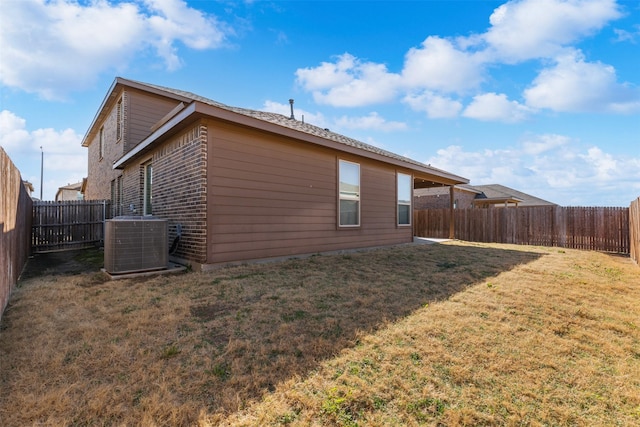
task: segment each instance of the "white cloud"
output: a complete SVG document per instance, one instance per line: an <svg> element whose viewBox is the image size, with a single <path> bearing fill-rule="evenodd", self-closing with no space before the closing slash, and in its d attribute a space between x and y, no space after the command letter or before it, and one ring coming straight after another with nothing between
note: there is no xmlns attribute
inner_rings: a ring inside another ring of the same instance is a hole
<svg viewBox="0 0 640 427"><path fill-rule="evenodd" d="M569 144L570 138L562 135L552 134L546 134L542 135L536 135L523 141L522 144L523 153L527 155L538 155L543 153Z"/></svg>
<svg viewBox="0 0 640 427"><path fill-rule="evenodd" d="M521 61L534 58L546 58L554 56L565 46L593 33L601 29L610 21L622 16L618 6L614 0L525 0L523 1L511 1L498 7L490 17L491 28L482 37L498 57L508 63Z"/></svg>
<svg viewBox="0 0 640 427"><path fill-rule="evenodd" d="M7 151L17 151L25 147L29 142L30 137L29 132L25 130L26 120L17 116L8 110L4 110L0 112L0 145Z"/></svg>
<svg viewBox="0 0 640 427"><path fill-rule="evenodd" d="M333 106L348 107L353 107L374 104L392 100L396 93L400 79L398 75L388 72L385 65L371 62L364 62L347 53L337 57L336 63L329 63L323 62L319 67L299 69L296 71L297 81L307 90L311 91L316 102Z"/></svg>
<svg viewBox="0 0 640 427"><path fill-rule="evenodd" d="M546 108L556 111L568 112L575 111L590 111L624 113L629 113L640 110L640 90L617 82L615 69L611 66L600 63L593 63L585 62L581 53L573 51L558 57L555 66L542 70L533 82L532 86L524 91L524 96L528 105L535 108Z"/></svg>
<svg viewBox="0 0 640 427"><path fill-rule="evenodd" d="M607 180L616 175L616 172L619 166L619 162L610 154L603 152L599 147L592 147L588 149L587 153L580 156L586 163L590 165L595 174L595 178L602 180Z"/></svg>
<svg viewBox="0 0 640 427"><path fill-rule="evenodd" d="M458 101L445 96L438 95L431 91L425 91L418 93L409 94L403 98L403 102L407 103L413 110L426 112L429 118L450 118L457 117L462 108L462 103Z"/></svg>
<svg viewBox="0 0 640 427"><path fill-rule="evenodd" d="M629 31L621 29L616 28L613 30L616 35L616 42L628 42L636 45L638 39L640 38L640 24L636 24L638 25L633 26L633 31Z"/></svg>
<svg viewBox="0 0 640 427"><path fill-rule="evenodd" d="M640 190L640 157L619 156L609 153L598 147L585 147L577 141L562 135L549 134L529 136L519 148L499 150L465 151L459 146L451 146L437 151L436 155L424 161L440 169L455 171L459 175L469 178L472 185L493 184L501 184L565 206L576 205L596 206L593 200L600 201L596 205L626 206L637 197Z"/></svg>
<svg viewBox="0 0 640 427"><path fill-rule="evenodd" d="M174 70L180 67L181 62L173 41L179 41L189 48L200 50L214 48L223 44L225 40L225 32L231 31L213 16L208 16L198 10L191 8L182 0L143 0L153 14L147 18L151 34L151 44L155 46L160 56L164 58L169 70Z"/></svg>
<svg viewBox="0 0 640 427"><path fill-rule="evenodd" d="M346 84L348 84L353 78L350 72L356 67L358 60L352 54L346 53L338 56L335 63L327 62L322 62L318 67L298 69L296 72L297 81L307 90L314 91L322 90Z"/></svg>
<svg viewBox="0 0 640 427"><path fill-rule="evenodd" d="M2 48L2 60L0 64L0 83L38 94L46 99L62 98L67 92L85 87L92 83L100 73L123 69L135 55L139 55L151 47L164 62L168 69L175 69L181 64L177 54L176 41L192 49L205 49L219 47L230 30L215 19L189 7L181 0L133 0L115 3L107 0L98 0L84 3L68 0L47 1L43 0L22 0L3 3L0 31L0 44Z"/></svg>
<svg viewBox="0 0 640 427"><path fill-rule="evenodd" d="M499 121L511 123L523 121L531 113L531 109L515 101L509 101L505 94L488 93L475 96L472 101L467 107L462 114L463 116L484 121Z"/></svg>
<svg viewBox="0 0 640 427"><path fill-rule="evenodd" d="M44 172L45 188L44 199L53 200L58 187L81 181L87 174L87 152L81 145L82 136L78 134L72 129L58 130L47 128L28 131L26 120L7 110L2 110L0 114L0 143L21 173L23 179L28 180L38 187L40 180L40 163L44 152ZM39 196L38 190L34 196Z"/></svg>
<svg viewBox="0 0 640 427"><path fill-rule="evenodd" d="M405 55L403 67L398 73L390 72L384 64L363 61L351 54L344 54L336 58L335 62L322 62L319 66L298 69L296 73L298 83L306 90L312 92L316 102L338 107L350 107L392 102L398 97L416 111L425 111L429 118L449 118L458 116L462 112L465 117L488 121L520 122L541 108L562 112L604 111L615 113L629 113L640 109L639 90L631 85L617 82L616 71L612 66L596 62L585 62L581 52L572 45L596 33L611 21L622 17L622 10L614 0L512 0L498 7L489 18L490 24L486 32L465 37L449 37L428 36L419 47L410 48ZM514 65L528 60L538 60L544 65L551 63L555 64L542 70L523 95L526 105L507 99L506 95L491 93L482 94L482 86L487 82L494 83L490 73L495 65ZM616 31L619 39L633 40L628 32ZM477 94L463 109L464 98L472 92Z"/></svg>
<svg viewBox="0 0 640 427"><path fill-rule="evenodd" d="M483 81L483 69L481 59L473 54L459 49L449 40L438 37L429 36L422 44L421 48L411 48L406 55L404 68L402 72L403 84L411 88L422 88L440 91L446 93L463 92L478 86Z"/></svg>
<svg viewBox="0 0 640 427"><path fill-rule="evenodd" d="M406 123L394 121L387 121L376 112L371 112L368 116L356 117L351 117L343 116L336 121L336 125L341 128L354 129L360 129L380 131L386 132L407 130L407 126Z"/></svg>

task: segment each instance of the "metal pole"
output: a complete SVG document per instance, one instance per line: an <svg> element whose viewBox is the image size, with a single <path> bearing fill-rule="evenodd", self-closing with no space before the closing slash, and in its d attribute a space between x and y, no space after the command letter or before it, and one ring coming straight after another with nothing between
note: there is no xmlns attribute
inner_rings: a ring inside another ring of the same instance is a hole
<svg viewBox="0 0 640 427"><path fill-rule="evenodd" d="M42 146L40 146L41 150L41 171L40 190L40 200L43 200L43 153Z"/></svg>

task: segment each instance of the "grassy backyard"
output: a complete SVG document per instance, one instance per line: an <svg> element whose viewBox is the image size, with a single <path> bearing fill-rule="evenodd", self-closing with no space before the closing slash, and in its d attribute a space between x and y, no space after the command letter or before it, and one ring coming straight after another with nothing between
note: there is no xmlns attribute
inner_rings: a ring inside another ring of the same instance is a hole
<svg viewBox="0 0 640 427"><path fill-rule="evenodd" d="M99 272L47 271L23 279L0 323L0 423L5 426L89 426L340 425L344 426L465 425L515 425L640 426L640 268L627 257L575 250L451 241L434 245L415 245L337 255L321 255L276 263L230 267L210 272L108 281ZM99 263L90 254L81 262Z"/></svg>

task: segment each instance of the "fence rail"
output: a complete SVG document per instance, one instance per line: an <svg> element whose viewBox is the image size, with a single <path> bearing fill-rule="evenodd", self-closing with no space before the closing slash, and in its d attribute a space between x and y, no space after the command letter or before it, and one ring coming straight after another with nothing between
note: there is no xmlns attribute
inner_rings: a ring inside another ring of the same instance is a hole
<svg viewBox="0 0 640 427"><path fill-rule="evenodd" d="M32 252L46 252L60 250L77 249L92 246L104 240L104 220L108 218L110 211L110 201L66 201L54 202L38 201L33 203L32 237Z"/></svg>
<svg viewBox="0 0 640 427"><path fill-rule="evenodd" d="M630 253L630 225L629 208L617 207L570 207L551 206L545 207L492 208L488 209L471 208L454 210L455 238L468 241L522 244L528 245L551 246L622 253ZM425 237L448 238L450 211L446 209L415 210L414 233L418 236Z"/></svg>
<svg viewBox="0 0 640 427"><path fill-rule="evenodd" d="M630 218L630 254L632 259L638 264L640 264L640 197L632 202L630 206L629 212Z"/></svg>

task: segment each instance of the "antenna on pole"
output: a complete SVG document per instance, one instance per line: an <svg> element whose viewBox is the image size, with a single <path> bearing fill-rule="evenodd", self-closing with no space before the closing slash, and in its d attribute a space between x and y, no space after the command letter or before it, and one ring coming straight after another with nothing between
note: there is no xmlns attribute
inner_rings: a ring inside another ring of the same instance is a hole
<svg viewBox="0 0 640 427"><path fill-rule="evenodd" d="M291 120L295 120L293 104L294 104L294 99L289 99L290 106L291 110L291 114L290 118Z"/></svg>

